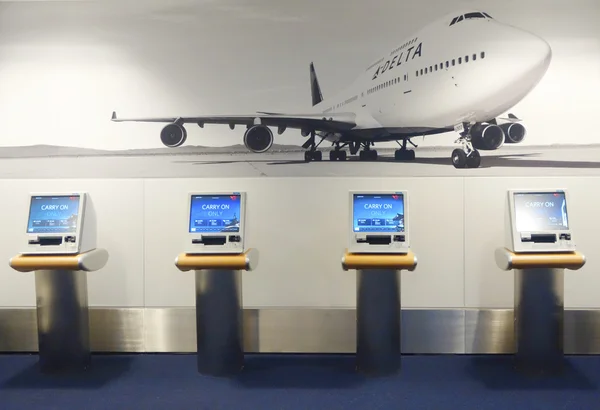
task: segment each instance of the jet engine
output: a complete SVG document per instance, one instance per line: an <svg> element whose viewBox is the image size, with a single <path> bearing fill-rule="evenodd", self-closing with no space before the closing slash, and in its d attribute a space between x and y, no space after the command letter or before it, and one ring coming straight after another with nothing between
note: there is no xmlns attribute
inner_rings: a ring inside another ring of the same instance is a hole
<svg viewBox="0 0 600 410"><path fill-rule="evenodd" d="M274 140L272 131L266 126L262 125L254 125L246 130L244 136L244 145L251 151L257 153L262 153L268 151L272 147Z"/></svg>
<svg viewBox="0 0 600 410"><path fill-rule="evenodd" d="M185 128L179 124L173 123L165 126L161 131L160 137L163 144L168 147L172 148L181 146L186 141L187 137L187 132Z"/></svg>
<svg viewBox="0 0 600 410"><path fill-rule="evenodd" d="M471 130L471 141L474 148L480 150L485 150L487 151L499 149L504 144L505 136L501 126L490 124L475 124Z"/></svg>
<svg viewBox="0 0 600 410"><path fill-rule="evenodd" d="M519 143L523 141L526 135L526 128L522 124L518 123L505 123L500 126L504 132L505 136L505 143L510 143L514 144Z"/></svg>

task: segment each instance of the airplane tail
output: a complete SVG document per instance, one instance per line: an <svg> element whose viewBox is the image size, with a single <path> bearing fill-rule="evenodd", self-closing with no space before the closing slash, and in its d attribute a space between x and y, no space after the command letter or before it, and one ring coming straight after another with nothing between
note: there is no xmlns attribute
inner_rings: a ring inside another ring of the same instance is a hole
<svg viewBox="0 0 600 410"><path fill-rule="evenodd" d="M312 105L314 106L320 103L323 99L321 89L318 81L313 63L311 61L310 68L310 83L311 87Z"/></svg>

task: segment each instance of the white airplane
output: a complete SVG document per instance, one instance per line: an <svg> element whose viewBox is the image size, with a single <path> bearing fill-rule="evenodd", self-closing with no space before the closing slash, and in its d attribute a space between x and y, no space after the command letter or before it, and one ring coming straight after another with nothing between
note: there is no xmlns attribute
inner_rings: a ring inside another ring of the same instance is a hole
<svg viewBox="0 0 600 410"><path fill-rule="evenodd" d="M336 148L330 151L330 160L346 160L346 146L353 156L360 150L359 160L377 160L377 151L371 148L376 142L397 141L401 147L395 153L396 160L415 160L415 153L406 146L415 137L456 131L459 135L457 142L462 145L451 153L452 164L457 168L478 168L482 158L477 150L497 150L507 143L519 143L525 138L526 130L517 117L509 113L507 118L498 118L525 97L540 81L548 69L552 56L550 45L538 36L495 20L488 13L470 10L453 13L426 26L368 67L349 87L330 99L324 99L312 62L309 69L313 108L302 114L264 112L248 115L121 119L113 112L112 121L168 122L161 132L161 142L168 147L179 147L186 141L187 132L183 124L228 124L232 130L237 125L245 125L244 144L250 151L261 153L270 150L274 140L270 127L277 127L279 135L289 128L301 129L301 136L309 137L304 144L306 161L321 161L322 153L317 149L323 141L329 141Z"/></svg>

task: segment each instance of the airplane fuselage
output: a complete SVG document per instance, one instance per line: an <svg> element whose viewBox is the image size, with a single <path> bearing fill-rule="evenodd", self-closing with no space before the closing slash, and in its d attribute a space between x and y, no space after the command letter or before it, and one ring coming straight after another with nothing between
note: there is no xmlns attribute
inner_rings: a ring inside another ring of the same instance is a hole
<svg viewBox="0 0 600 410"><path fill-rule="evenodd" d="M327 99L313 107L315 113L353 113L356 117L356 130L373 130L367 136L375 140L392 140L399 136L415 136L452 130L454 125L464 122L474 123L490 121L504 113L524 98L539 82L547 70L551 59L551 49L546 41L528 32L499 22L482 13L479 17L466 18L470 12L464 12L462 20L451 24L460 15L460 11L434 22L410 37L368 68L352 85L331 99ZM331 135L327 138L334 140L340 137Z"/></svg>

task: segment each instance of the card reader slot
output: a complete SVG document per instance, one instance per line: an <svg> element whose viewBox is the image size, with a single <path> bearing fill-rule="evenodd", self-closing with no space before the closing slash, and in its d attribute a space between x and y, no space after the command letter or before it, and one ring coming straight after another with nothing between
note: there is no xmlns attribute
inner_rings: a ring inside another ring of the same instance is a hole
<svg viewBox="0 0 600 410"><path fill-rule="evenodd" d="M391 244L392 240L392 239L391 235L367 235L366 238L366 242L371 245L387 245Z"/></svg>
<svg viewBox="0 0 600 410"><path fill-rule="evenodd" d="M226 242L226 236L202 236L201 239L193 239L192 242L194 244L215 245L224 245Z"/></svg>

